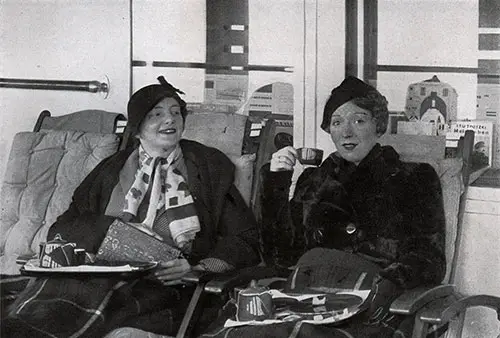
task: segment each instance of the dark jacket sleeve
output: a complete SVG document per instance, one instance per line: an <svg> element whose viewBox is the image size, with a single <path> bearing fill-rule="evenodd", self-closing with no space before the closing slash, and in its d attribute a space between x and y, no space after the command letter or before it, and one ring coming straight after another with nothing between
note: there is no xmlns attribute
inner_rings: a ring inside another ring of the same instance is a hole
<svg viewBox="0 0 500 338"><path fill-rule="evenodd" d="M299 257L304 253L306 245L305 241L303 221L303 207L302 203L289 199L291 181L293 173L293 171L271 172L268 164L261 169L261 186L259 187L261 207L263 251L264 258L268 264L271 264L281 268L286 268L295 264ZM306 169L298 178L295 191L295 196L302 185L310 175L313 169Z"/></svg>
<svg viewBox="0 0 500 338"><path fill-rule="evenodd" d="M202 260L213 258L221 260L236 268L240 268L255 265L260 262L258 231L254 215L243 199L240 193L234 185L234 164L219 150L196 143L184 141L183 143L188 173L188 179L202 227L195 239L190 257L190 264L196 264Z"/></svg>
<svg viewBox="0 0 500 338"><path fill-rule="evenodd" d="M402 200L402 206L405 218L403 224L406 234L398 246L399 253L396 261L380 272L382 276L403 287L410 288L420 285L441 283L446 271L445 240L445 218L441 186L439 178L432 165L421 163L408 175L408 186L403 188L412 195Z"/></svg>
<svg viewBox="0 0 500 338"><path fill-rule="evenodd" d="M210 258L218 258L230 264L236 268L240 268L258 264L260 259L258 247L259 248L258 232L255 218L249 207L247 206L240 193L234 185L232 185L225 196L219 220L217 237L219 238L214 248L209 255Z"/></svg>
<svg viewBox="0 0 500 338"><path fill-rule="evenodd" d="M60 234L64 240L71 242L75 242L79 248L84 248L87 252L96 253L106 233L109 226L113 221L113 217L104 215L104 211L114 184L103 178L105 173L108 172L109 166L111 160L108 158L99 163L87 176L77 188L74 193L69 208L57 218L56 222L50 227L48 234L48 240L52 239L56 234Z"/></svg>

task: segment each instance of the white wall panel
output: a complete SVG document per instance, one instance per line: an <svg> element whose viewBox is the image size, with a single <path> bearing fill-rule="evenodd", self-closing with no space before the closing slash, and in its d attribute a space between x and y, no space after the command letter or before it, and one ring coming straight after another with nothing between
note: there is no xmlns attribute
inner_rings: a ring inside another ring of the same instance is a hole
<svg viewBox="0 0 500 338"><path fill-rule="evenodd" d="M379 10L378 64L432 66L477 67L478 23L478 0L378 0Z"/></svg>
<svg viewBox="0 0 500 338"><path fill-rule="evenodd" d="M205 0L132 0L133 22L133 60L141 60L150 61L154 60L188 62L204 62L206 50L206 29Z"/></svg>
<svg viewBox="0 0 500 338"><path fill-rule="evenodd" d="M147 62L147 67L133 67L133 92L145 85L158 83L156 79L159 75L164 75L169 82L186 93L183 97L188 102L202 102L205 76L204 69L197 69L166 67L152 67L152 61L183 62L195 62L204 63L206 56L206 5L205 0L132 0L132 13L133 59Z"/></svg>
<svg viewBox="0 0 500 338"><path fill-rule="evenodd" d="M448 67L463 67L476 68L478 60L478 0L379 0L378 29L378 64L383 65L427 66ZM378 72L377 86L389 101L391 110L404 111L406 92L409 84L430 79L435 73L442 82L447 82L457 90L458 95L457 114L458 118L475 118L476 108L477 76L473 73L443 73Z"/></svg>
<svg viewBox="0 0 500 338"><path fill-rule="evenodd" d="M103 81L106 75L109 79L111 88L107 99L103 95L84 92L35 90L0 88L0 172L3 178L4 167L14 134L20 131L32 130L38 115L42 110L49 109L55 116L79 110L92 108L120 112L124 112L129 96L130 56L130 25L129 2L120 0L103 1L97 0L76 1L64 0L41 1L33 0L2 0L0 4L0 77L36 79L90 81L94 80Z"/></svg>

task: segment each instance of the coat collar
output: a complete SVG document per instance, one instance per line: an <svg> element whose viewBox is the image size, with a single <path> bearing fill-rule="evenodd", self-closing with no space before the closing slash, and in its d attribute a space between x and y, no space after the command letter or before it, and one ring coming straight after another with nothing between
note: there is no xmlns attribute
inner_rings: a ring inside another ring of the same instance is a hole
<svg viewBox="0 0 500 338"><path fill-rule="evenodd" d="M353 176L358 177L369 177L376 181L384 181L390 177L396 175L400 170L400 163L399 154L390 146L381 146L378 142L361 162L358 166L353 163L346 160L341 157L338 152L331 153L324 164L338 176L341 182L345 180L343 178L347 179Z"/></svg>
<svg viewBox="0 0 500 338"><path fill-rule="evenodd" d="M119 174L119 183L123 192L126 193L134 181L135 179L135 175L139 166L138 161L139 161L138 148L135 148L130 154L124 164Z"/></svg>
<svg viewBox="0 0 500 338"><path fill-rule="evenodd" d="M202 186L203 186L202 182L207 182L206 173L206 162L202 161L199 154L190 143L182 139L180 141L180 146L183 153L185 163L187 172L188 180L191 191L197 202L202 202L207 209L210 205L209 197L205 192L209 189L203 189Z"/></svg>
<svg viewBox="0 0 500 338"><path fill-rule="evenodd" d="M190 180L189 184L192 194L199 197L207 209L212 211L217 210L222 210L225 199L224 197L230 188L234 181L235 168L233 163L221 152L197 142L189 140L181 139L179 143L183 153L187 170L188 176ZM214 223L217 224L220 212L213 213L214 219Z"/></svg>

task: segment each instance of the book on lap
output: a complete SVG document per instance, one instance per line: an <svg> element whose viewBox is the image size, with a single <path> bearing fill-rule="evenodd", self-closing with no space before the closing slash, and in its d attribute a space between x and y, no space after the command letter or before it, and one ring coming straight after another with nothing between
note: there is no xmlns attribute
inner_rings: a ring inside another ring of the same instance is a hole
<svg viewBox="0 0 500 338"><path fill-rule="evenodd" d="M128 223L118 219L116 219L110 226L104 239L96 255L96 259L100 261L140 262L167 261L182 257L182 253L180 249L164 241L148 229L142 227L141 225Z"/></svg>

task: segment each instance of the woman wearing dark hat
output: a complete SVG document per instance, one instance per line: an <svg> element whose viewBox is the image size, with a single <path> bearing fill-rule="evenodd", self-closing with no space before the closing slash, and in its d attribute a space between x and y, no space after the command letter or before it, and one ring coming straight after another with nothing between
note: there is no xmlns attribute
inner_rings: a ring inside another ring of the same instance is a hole
<svg viewBox="0 0 500 338"><path fill-rule="evenodd" d="M160 77L160 84L153 84L140 89L132 96L128 104L128 126L135 142L129 147L102 161L86 178L76 190L70 208L59 217L49 230L48 239L59 233L64 240L75 243L89 253L96 254L112 222L117 218L132 223L138 223L182 251L181 258L160 262L159 268L148 278L123 281L118 278L64 279L46 279L23 293L12 309L10 319L2 328L6 336L71 336L100 337L121 325L174 336L192 293L192 288L182 285L181 277L191 270L202 270L220 272L256 264L259 260L256 224L252 213L233 184L235 166L222 152L193 141L181 139L186 115L186 103L179 97L179 91Z"/></svg>
<svg viewBox="0 0 500 338"><path fill-rule="evenodd" d="M334 337L403 337L401 318L389 313L388 308L392 300L406 289L427 284L439 284L442 280L446 270L445 247L445 219L439 177L429 164L403 163L393 147L380 145L377 140L386 130L388 122L387 100L375 88L354 77L348 77L337 87L333 89L324 109L322 129L329 134L337 150L328 156L319 167L305 169L298 179L292 199L288 200L293 168L298 158L297 150L289 146L274 152L269 166L263 168L261 193L262 211L262 233L264 244L264 257L268 264L284 268L295 266L284 289L293 292L314 291L339 288L348 289L369 288L375 293L367 310L332 328L305 324L299 327L295 322L262 327L234 328L227 337L261 336L265 333L277 337L300 333L296 336Z"/></svg>

